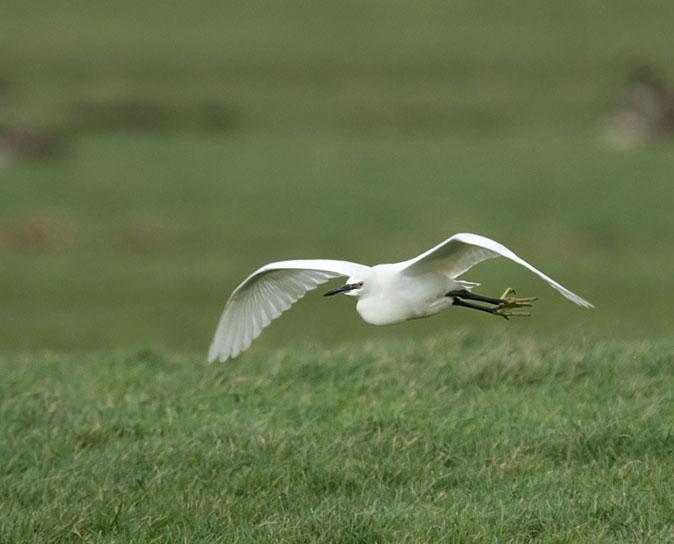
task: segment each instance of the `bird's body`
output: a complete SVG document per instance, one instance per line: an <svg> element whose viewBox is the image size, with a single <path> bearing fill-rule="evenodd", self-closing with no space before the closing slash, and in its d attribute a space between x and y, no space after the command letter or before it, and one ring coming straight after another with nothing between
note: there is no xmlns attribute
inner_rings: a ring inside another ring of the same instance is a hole
<svg viewBox="0 0 674 544"><path fill-rule="evenodd" d="M218 359L223 361L244 351L266 326L307 292L332 278L344 276L349 278L347 284L331 291L325 295L341 293L358 297L356 308L363 320L373 325L388 325L412 319L428 317L455 305L481 310L508 318L513 315L529 315L508 310L530 305L534 298L520 299L509 297L510 289L499 299L472 294L471 289L479 284L457 279L462 274L476 264L487 259L503 256L531 270L567 298L581 306L592 307L590 303L565 288L497 242L478 235L464 233L455 235L415 258L398 263L376 265L372 267L346 261L321 259L282 261L265 265L252 274L237 287L228 300L209 351L209 362ZM466 300L475 300L494 305L490 307L476 305Z"/></svg>
<svg viewBox="0 0 674 544"><path fill-rule="evenodd" d="M374 325L388 325L411 319L427 317L436 314L452 305L452 298L446 296L447 293L459 287L459 283L441 273L431 272L412 278L401 273L401 264L380 264L371 268L368 281L364 283L359 296L356 308L363 320Z"/></svg>

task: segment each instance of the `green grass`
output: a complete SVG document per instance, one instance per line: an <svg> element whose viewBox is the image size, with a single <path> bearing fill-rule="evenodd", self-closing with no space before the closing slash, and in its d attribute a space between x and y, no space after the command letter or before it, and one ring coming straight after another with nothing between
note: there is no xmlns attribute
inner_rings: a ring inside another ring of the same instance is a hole
<svg viewBox="0 0 674 544"><path fill-rule="evenodd" d="M558 336L544 340L522 335L491 335L464 330L421 342L398 341L343 344L332 349L309 345L297 350L257 350L227 365L204 366L202 357L143 351L81 356L44 354L1 357L0 449L3 466L0 472L0 542L441 542L670 542L674 514L670 482L674 475L674 380L671 337L652 342Z"/></svg>

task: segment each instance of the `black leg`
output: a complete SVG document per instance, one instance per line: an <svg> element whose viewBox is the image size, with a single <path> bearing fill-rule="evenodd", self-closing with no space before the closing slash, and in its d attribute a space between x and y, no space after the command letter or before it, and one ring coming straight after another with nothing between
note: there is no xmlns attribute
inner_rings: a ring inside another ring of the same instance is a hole
<svg viewBox="0 0 674 544"><path fill-rule="evenodd" d="M500 309L497 307L487 307L474 304L466 302L458 298L454 298L453 306L459 306L486 312L493 314Z"/></svg>
<svg viewBox="0 0 674 544"><path fill-rule="evenodd" d="M465 289L461 289L448 292L445 296L452 297L458 297L464 299L471 300L475 300L483 302L486 302L490 304L499 305L503 303L503 300L495 298L482 296L477 294L474 294ZM454 303L456 305L457 298Z"/></svg>

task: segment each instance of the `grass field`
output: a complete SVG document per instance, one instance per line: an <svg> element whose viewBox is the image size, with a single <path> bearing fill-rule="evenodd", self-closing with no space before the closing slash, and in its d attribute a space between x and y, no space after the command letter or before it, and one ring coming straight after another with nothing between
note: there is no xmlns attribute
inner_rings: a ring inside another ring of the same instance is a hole
<svg viewBox="0 0 674 544"><path fill-rule="evenodd" d="M577 0L561 3L440 2L240 3L69 3L4 1L0 29L0 429L3 465L0 489L0 542L440 542L563 542L672 541L672 293L674 270L674 139L664 136L630 151L612 149L600 138L602 123L620 101L628 71L638 63L651 64L672 86L671 41L672 2L619 0L607 6ZM500 259L482 264L464 278L483 283L482 294L499 295L508 285L539 299L531 319L508 322L462 310L382 329L362 323L347 298L325 299L313 292L265 332L241 358L225 365L206 366L204 356L226 298L240 280L265 262L289 258L341 258L370 264L408 259L460 230L495 238L598 307L590 312L572 305L526 271ZM6 150L6 127L48 133L60 144L53 157L39 158Z"/></svg>
<svg viewBox="0 0 674 544"><path fill-rule="evenodd" d="M378 342L348 344L334 349L308 345L301 350L257 350L244 361L204 367L200 357L152 352L114 352L88 356L48 355L2 357L1 430L0 541L5 542L527 542L671 542L674 511L671 489L674 467L673 341L610 341L557 337L544 340L463 330L425 342Z"/></svg>

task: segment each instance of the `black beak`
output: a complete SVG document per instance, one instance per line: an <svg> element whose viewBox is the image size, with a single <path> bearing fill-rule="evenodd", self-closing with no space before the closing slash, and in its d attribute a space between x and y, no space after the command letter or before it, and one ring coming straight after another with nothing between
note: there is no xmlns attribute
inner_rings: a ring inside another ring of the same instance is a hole
<svg viewBox="0 0 674 544"><path fill-rule="evenodd" d="M358 284L347 284L342 286L324 293L323 297L324 296L332 296L337 294L342 293L358 288Z"/></svg>

